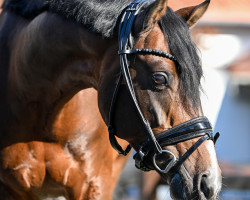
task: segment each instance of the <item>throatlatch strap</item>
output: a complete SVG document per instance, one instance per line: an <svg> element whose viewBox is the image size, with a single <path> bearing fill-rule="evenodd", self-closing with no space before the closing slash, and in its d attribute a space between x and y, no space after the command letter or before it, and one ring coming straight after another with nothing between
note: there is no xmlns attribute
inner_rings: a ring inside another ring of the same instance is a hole
<svg viewBox="0 0 250 200"><path fill-rule="evenodd" d="M130 151L132 147L130 146L132 145L128 145L124 151L121 146L119 144L116 138L115 137L114 130L113 128L109 126L108 128L109 130L109 137L111 145L120 155L122 155L126 156Z"/></svg>

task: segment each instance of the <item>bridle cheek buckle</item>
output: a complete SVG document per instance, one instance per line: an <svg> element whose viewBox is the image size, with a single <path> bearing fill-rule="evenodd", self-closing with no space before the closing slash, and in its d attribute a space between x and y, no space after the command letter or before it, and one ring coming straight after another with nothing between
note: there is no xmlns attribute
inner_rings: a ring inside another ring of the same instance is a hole
<svg viewBox="0 0 250 200"><path fill-rule="evenodd" d="M174 166L177 161L177 159L175 155L171 152L167 150L162 150L161 153L155 153L153 157L153 163L157 171L161 172L162 173L168 173L173 166ZM163 153L167 153L171 155L172 156L171 160L167 165L165 168L166 169L162 169L157 165L156 160L158 155L162 154Z"/></svg>

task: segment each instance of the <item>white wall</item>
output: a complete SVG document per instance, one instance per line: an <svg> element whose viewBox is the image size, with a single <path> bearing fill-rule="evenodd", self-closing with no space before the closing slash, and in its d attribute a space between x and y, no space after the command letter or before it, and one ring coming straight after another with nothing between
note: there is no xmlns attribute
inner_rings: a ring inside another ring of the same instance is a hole
<svg viewBox="0 0 250 200"><path fill-rule="evenodd" d="M201 96L204 113L210 120L214 126L215 131L221 132L221 136L216 145L217 154L220 161L232 162L237 164L244 163L250 163L250 96L248 100L242 98L234 92L232 84L231 78L226 69L230 64L232 62L236 60L243 54L247 53L250 48L250 26L241 29L236 27L229 28L227 27L222 34L212 35L206 34L202 35L202 45L200 46L204 70L204 77L203 86L206 94Z"/></svg>

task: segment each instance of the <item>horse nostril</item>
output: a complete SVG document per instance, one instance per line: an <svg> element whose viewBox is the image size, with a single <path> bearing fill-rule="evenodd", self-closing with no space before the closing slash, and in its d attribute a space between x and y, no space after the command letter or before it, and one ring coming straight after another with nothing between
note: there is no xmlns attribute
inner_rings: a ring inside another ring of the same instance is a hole
<svg viewBox="0 0 250 200"><path fill-rule="evenodd" d="M211 199L214 196L215 190L212 182L212 178L208 175L207 174L203 174L201 178L200 186L200 190L204 195L207 199Z"/></svg>
<svg viewBox="0 0 250 200"><path fill-rule="evenodd" d="M174 175L170 183L170 193L172 198L175 199L183 199L183 190L184 186L183 183L183 179L179 173L178 173Z"/></svg>

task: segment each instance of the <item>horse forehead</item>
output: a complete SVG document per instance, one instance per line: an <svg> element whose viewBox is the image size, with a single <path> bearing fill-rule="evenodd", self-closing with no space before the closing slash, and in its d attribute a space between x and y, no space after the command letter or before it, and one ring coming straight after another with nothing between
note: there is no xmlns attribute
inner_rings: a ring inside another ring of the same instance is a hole
<svg viewBox="0 0 250 200"><path fill-rule="evenodd" d="M156 49L167 52L170 52L169 46L167 41L166 37L158 24L155 24L153 28L150 30L141 34L140 36L141 36L138 41L138 44L135 46L139 45L138 49L139 48L147 48Z"/></svg>
<svg viewBox="0 0 250 200"><path fill-rule="evenodd" d="M134 48L138 48L155 49L169 53L171 53L170 50L167 40L164 34L158 24L157 24L149 31L145 32L141 34L139 39L135 42L135 44ZM172 60L165 58L149 54L150 55L138 55L142 61L146 62L147 63L153 68L155 68L151 70L163 70L167 69L175 75L176 75L176 70L174 62Z"/></svg>

